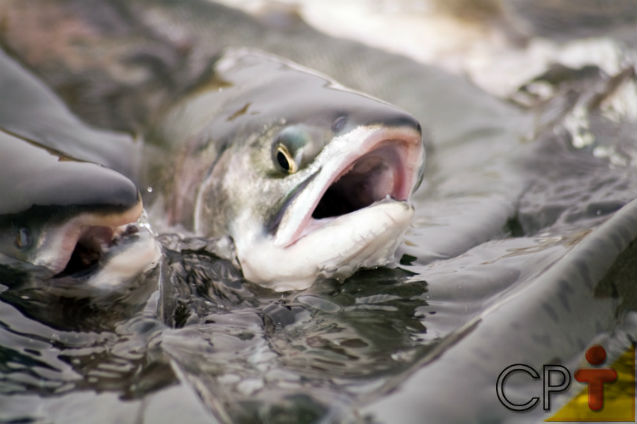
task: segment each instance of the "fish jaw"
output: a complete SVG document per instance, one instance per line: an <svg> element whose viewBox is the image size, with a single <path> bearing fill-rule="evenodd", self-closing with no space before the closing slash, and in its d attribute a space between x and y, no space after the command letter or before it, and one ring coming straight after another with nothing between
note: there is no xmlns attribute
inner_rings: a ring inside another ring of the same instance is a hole
<svg viewBox="0 0 637 424"><path fill-rule="evenodd" d="M115 245L102 252L102 256L99 260L99 267L84 277L79 279L75 276L55 278L51 280L52 285L59 287L66 293L73 292L81 294L88 294L93 297L104 294L120 293L124 290L129 291L133 286L138 285L139 277L155 267L161 258L161 248L153 233L147 228L145 223L141 222L140 225L136 224L137 232L132 235L120 237Z"/></svg>
<svg viewBox="0 0 637 424"><path fill-rule="evenodd" d="M37 250L37 256L33 259L32 263L48 270L54 277L64 272L68 265L74 252L83 247L88 250L94 250L96 254L100 254L107 250L117 238L121 237L127 230L129 225L135 223L142 214L143 206L141 200L125 211L116 213L109 213L85 212L71 218L61 225L51 224L46 230L46 236L42 238Z"/></svg>
<svg viewBox="0 0 637 424"><path fill-rule="evenodd" d="M411 221L414 211L408 200L420 179L424 152L420 131L410 127L389 128L381 125L359 127L333 140L320 154L316 161L322 165L308 177L302 188L279 213L280 219L270 234L254 222L249 214L239 219L234 232L238 258L245 276L248 280L280 291L306 289L319 277L346 277L359 268L385 265L393 261L395 251ZM339 195L329 195L330 190L340 191ZM344 207L337 204L341 199L348 204Z"/></svg>
<svg viewBox="0 0 637 424"><path fill-rule="evenodd" d="M318 277L347 277L360 267L373 267L391 263L394 259L394 253L411 221L414 212L412 206L403 201L386 200L337 218L329 219L319 228L309 233L290 246L280 246L270 237L255 237L249 245L237 244L237 252L244 276L251 281L271 288L277 291L308 289Z"/></svg>

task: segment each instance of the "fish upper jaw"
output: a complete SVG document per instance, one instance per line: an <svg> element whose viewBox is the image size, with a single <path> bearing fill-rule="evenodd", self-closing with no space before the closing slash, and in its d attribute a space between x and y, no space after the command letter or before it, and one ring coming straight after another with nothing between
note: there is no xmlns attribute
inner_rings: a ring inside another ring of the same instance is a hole
<svg viewBox="0 0 637 424"><path fill-rule="evenodd" d="M347 133L334 139L316 159L322 165L317 174L286 208L276 231L274 245L281 247L289 247L320 227L333 220L341 219L358 210L369 207L380 201L392 201L407 202L419 179L419 173L424 157L424 151L420 131L410 127L388 128L380 125L358 127Z"/></svg>

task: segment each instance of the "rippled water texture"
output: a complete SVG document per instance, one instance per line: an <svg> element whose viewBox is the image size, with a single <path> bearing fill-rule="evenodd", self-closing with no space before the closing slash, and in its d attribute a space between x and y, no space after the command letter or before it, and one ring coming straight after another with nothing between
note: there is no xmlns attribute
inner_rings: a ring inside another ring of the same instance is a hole
<svg viewBox="0 0 637 424"><path fill-rule="evenodd" d="M539 369L548 362L576 368L590 344L603 342L612 361L637 340L637 117L631 109L637 95L634 73L635 36L625 45L622 34L607 34L601 22L599 32L581 34L578 26L563 28L556 48L570 49L564 38L598 37L614 45L621 59L615 74L594 63L590 74L572 66L556 78L546 75L507 95L501 110L493 106L493 95L473 90L463 99L452 93L462 80L443 74L433 92L452 94L437 106L414 111L433 134L424 185L415 195L416 217L400 250L400 266L360 271L344 282L325 280L302 292L276 293L247 283L227 255L226 240L205 240L168 234L158 237L165 251L158 267L144 275L132 292L94 298L72 298L59 295L6 270L0 277L0 423L136 422L364 422L367 416L381 422L538 422L550 416L539 407L522 415L506 410L496 398L495 381L505 366L519 362ZM437 97L411 100L383 86L389 100L404 105L437 102ZM508 388L523 399L539 387L521 379ZM556 32L528 24L531 42ZM576 394L576 387L552 399L560 405ZM521 1L516 19L527 16Z"/></svg>

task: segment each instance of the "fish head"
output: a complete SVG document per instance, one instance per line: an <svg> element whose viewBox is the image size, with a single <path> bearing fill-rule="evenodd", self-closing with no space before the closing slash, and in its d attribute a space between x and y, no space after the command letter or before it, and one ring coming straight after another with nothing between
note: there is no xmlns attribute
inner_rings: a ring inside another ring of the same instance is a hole
<svg viewBox="0 0 637 424"><path fill-rule="evenodd" d="M143 212L141 198L134 183L121 174L97 164L75 160L55 151L0 129L0 148L3 152L0 171L0 193L4 194L0 208L0 265L28 273L53 284L74 282L81 286L96 282L95 277L114 264L116 256L132 258L134 252L146 251L147 262L137 258L137 263L128 265L134 268L144 267L156 259L159 251L156 245L133 227ZM143 249L138 243L136 251L123 248L144 237ZM112 276L111 286L115 286L119 277Z"/></svg>
<svg viewBox="0 0 637 424"><path fill-rule="evenodd" d="M281 290L306 288L320 276L346 276L360 267L378 266L389 262L414 212L409 199L421 179L424 154L420 125L411 115L385 102L345 88L326 77L280 58L249 50L233 50L216 61L212 82L192 97L172 115L172 125L183 125L183 118L189 116L190 140L189 155L213 164L201 174L194 203L194 228L197 233L207 236L231 235L244 276L250 281Z"/></svg>

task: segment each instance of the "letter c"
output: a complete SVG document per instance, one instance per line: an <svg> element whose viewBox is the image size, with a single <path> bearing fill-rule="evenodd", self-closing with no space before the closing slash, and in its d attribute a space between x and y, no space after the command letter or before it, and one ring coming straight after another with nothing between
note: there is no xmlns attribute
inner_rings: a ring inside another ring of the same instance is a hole
<svg viewBox="0 0 637 424"><path fill-rule="evenodd" d="M534 379L539 379L540 375L530 366L522 364L514 364L504 369L498 377L497 381L496 390L498 399L504 406L513 411L526 411L536 406L539 401L539 397L535 396L531 398L528 402L521 404L513 403L505 396L504 387L505 382L509 375L516 372L525 372L530 375Z"/></svg>

